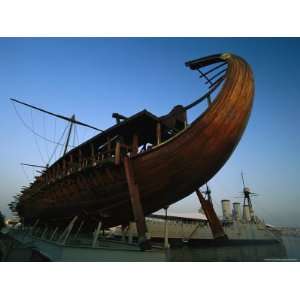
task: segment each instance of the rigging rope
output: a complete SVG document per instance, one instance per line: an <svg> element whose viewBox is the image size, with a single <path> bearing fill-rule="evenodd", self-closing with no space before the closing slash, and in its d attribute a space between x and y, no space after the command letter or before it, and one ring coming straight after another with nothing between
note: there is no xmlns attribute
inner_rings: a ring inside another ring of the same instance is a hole
<svg viewBox="0 0 300 300"><path fill-rule="evenodd" d="M36 136L34 136L35 143L38 149L41 159L43 163L44 165L45 163L45 161L39 146ZM32 109L31 112L31 121L33 130L34 130L34 126L32 114Z"/></svg>
<svg viewBox="0 0 300 300"><path fill-rule="evenodd" d="M23 165L21 165L22 170L25 176L30 183L30 179L26 171L25 170Z"/></svg>
<svg viewBox="0 0 300 300"><path fill-rule="evenodd" d="M50 165L50 163L53 157L57 150L58 146L63 145L59 143L57 143L56 147L55 147L53 152L48 162L48 165ZM68 125L67 125L64 130L59 140L59 142L61 141L64 136L66 131L68 127ZM63 150L63 147L62 148Z"/></svg>
<svg viewBox="0 0 300 300"><path fill-rule="evenodd" d="M64 145L62 144L60 144L41 135L33 130L24 120L19 113L14 103L15 102L12 102L14 109L17 115L25 127L29 130L35 135L47 141L57 145L58 144L62 146Z"/></svg>
<svg viewBox="0 0 300 300"><path fill-rule="evenodd" d="M46 131L45 120L45 113L43 116L43 124L44 136L47 137ZM49 160L50 157L49 152L48 145L49 144L45 143L46 147L46 153Z"/></svg>
<svg viewBox="0 0 300 300"><path fill-rule="evenodd" d="M74 123L73 134L73 145L75 145L75 134L76 126Z"/></svg>
<svg viewBox="0 0 300 300"><path fill-rule="evenodd" d="M77 127L75 128L76 132L75 130L77 140L77 144L78 146L80 142L79 141L78 132L77 131Z"/></svg>
<svg viewBox="0 0 300 300"><path fill-rule="evenodd" d="M82 141L85 141L87 136L87 128L84 128L84 131Z"/></svg>
<svg viewBox="0 0 300 300"><path fill-rule="evenodd" d="M53 139L56 140L56 119L54 119L54 135ZM55 152L55 159L56 161L56 157L57 157Z"/></svg>

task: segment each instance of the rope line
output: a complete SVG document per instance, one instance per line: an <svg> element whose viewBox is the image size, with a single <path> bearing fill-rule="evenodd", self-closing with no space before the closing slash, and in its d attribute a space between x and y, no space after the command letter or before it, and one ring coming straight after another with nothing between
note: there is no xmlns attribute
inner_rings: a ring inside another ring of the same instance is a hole
<svg viewBox="0 0 300 300"><path fill-rule="evenodd" d="M56 117L54 120L54 135L53 140L56 140ZM56 161L56 157L57 157L55 152L55 159Z"/></svg>
<svg viewBox="0 0 300 300"><path fill-rule="evenodd" d="M43 116L43 124L44 136L47 137L46 129L45 122L45 113ZM48 159L50 158L48 146L48 143L45 143L46 148L46 152Z"/></svg>
<svg viewBox="0 0 300 300"><path fill-rule="evenodd" d="M26 171L25 170L23 165L21 165L22 170L25 176L30 183L30 179Z"/></svg>
<svg viewBox="0 0 300 300"><path fill-rule="evenodd" d="M32 129L24 120L19 113L14 103L12 102L14 109L17 115L25 127L29 130L35 135L45 140L54 144L58 144L62 146L64 145L62 144L60 144L56 142L45 137L44 137Z"/></svg>
<svg viewBox="0 0 300 300"><path fill-rule="evenodd" d="M58 144L56 145L52 154L48 162L48 166L49 165L54 155L54 153L55 155L58 147L58 146L62 145L60 143L56 143ZM69 126L66 126L59 140L59 142L61 141L64 136L66 131L68 127ZM64 148L62 147L61 147L62 149Z"/></svg>
<svg viewBox="0 0 300 300"><path fill-rule="evenodd" d="M38 151L40 155L41 159L44 165L45 163L45 161L40 148L37 140L36 136L34 136L35 143L38 149ZM34 124L33 120L32 111L31 109L31 120L33 131L34 129Z"/></svg>

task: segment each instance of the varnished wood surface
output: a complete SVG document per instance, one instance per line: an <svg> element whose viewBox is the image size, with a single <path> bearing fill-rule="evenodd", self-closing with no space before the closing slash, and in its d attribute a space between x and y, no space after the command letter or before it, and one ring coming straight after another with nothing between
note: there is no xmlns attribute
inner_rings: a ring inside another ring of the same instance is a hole
<svg viewBox="0 0 300 300"><path fill-rule="evenodd" d="M138 154L131 158L134 176L139 187L141 200L144 212L148 214L176 202L189 195L209 180L221 169L236 147L245 129L251 110L254 92L254 83L251 68L242 58L229 54L212 58L212 61L205 61L206 65L218 61L227 61L228 68L223 86L212 105L198 118L184 130L170 140L155 147L151 150L144 153ZM110 165L94 168L88 168L79 173L71 175L61 181L54 184L40 194L39 199L29 205L25 210L26 218L51 220L85 214L91 218L102 218L104 227L128 223L133 217L123 163L119 165Z"/></svg>

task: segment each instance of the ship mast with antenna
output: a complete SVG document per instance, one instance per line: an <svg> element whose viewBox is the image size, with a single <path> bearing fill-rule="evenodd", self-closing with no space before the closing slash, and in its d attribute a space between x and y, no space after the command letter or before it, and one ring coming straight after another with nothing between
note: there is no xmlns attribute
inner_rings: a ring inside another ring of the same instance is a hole
<svg viewBox="0 0 300 300"><path fill-rule="evenodd" d="M241 175L243 186L243 191L244 197L243 206L248 205L249 207L251 221L255 221L254 211L250 195L253 196L258 196L258 194L250 192L250 188L249 188L245 186L245 183L243 171L241 171Z"/></svg>

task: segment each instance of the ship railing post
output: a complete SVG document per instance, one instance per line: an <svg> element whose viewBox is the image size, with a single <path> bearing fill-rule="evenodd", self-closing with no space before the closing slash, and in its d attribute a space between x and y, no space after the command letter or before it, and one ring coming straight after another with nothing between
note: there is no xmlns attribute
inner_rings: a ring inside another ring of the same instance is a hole
<svg viewBox="0 0 300 300"><path fill-rule="evenodd" d="M159 121L156 125L156 143L158 146L161 142L161 124Z"/></svg>
<svg viewBox="0 0 300 300"><path fill-rule="evenodd" d="M94 238L93 237L92 247L95 248L97 244L97 243L101 228L102 224L102 223L103 222L99 221L96 229L94 233L93 232Z"/></svg>
<svg viewBox="0 0 300 300"><path fill-rule="evenodd" d="M62 245L66 245L65 244L69 236L76 221L78 217L76 215L71 221L62 234L59 239L58 242L61 242Z"/></svg>
<svg viewBox="0 0 300 300"><path fill-rule="evenodd" d="M118 165L120 164L121 160L121 146L120 142L118 142L116 143L115 152L115 164Z"/></svg>

